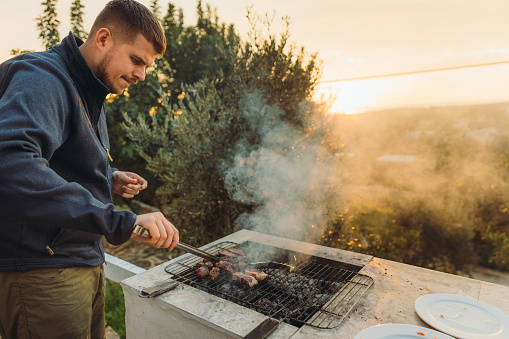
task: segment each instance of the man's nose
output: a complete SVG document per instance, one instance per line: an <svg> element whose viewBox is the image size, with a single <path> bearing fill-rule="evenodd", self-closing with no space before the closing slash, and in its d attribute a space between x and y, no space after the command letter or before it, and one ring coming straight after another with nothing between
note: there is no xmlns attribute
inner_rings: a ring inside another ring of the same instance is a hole
<svg viewBox="0 0 509 339"><path fill-rule="evenodd" d="M145 79L145 67L143 66L141 66L136 68L133 75L139 80L142 81L146 80Z"/></svg>

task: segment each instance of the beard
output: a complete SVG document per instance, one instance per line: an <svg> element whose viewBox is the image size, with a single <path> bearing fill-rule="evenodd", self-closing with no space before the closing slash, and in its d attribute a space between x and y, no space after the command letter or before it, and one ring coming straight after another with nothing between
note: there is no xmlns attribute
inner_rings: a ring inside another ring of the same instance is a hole
<svg viewBox="0 0 509 339"><path fill-rule="evenodd" d="M97 66L96 77L109 89L110 93L115 94L122 94L125 89L129 87L130 84L134 84L138 82L138 78L126 75L119 77L127 82L127 85L121 85L119 84L115 85L115 80L120 80L111 77L108 72L108 68L110 68L110 64L113 57L116 52L115 48L113 48L107 52Z"/></svg>
<svg viewBox="0 0 509 339"><path fill-rule="evenodd" d="M105 86L109 89L110 93L117 94L121 94L125 88L119 88L121 89L116 89L113 81L108 74L107 71L114 53L116 52L114 48L107 52L107 53L99 63L97 67L96 76Z"/></svg>

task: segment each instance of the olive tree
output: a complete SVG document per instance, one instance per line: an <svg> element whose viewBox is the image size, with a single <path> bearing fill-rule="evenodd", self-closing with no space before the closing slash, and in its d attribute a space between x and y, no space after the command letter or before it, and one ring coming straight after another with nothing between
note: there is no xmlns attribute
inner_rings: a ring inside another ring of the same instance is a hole
<svg viewBox="0 0 509 339"><path fill-rule="evenodd" d="M226 174L233 164L240 144L256 147L261 141L262 126L281 120L290 128L303 131L306 126L312 94L320 71L315 55L309 55L301 48L297 54L295 47L288 44L289 34L288 24L279 38L275 35L262 36L254 24L249 41L233 40L221 47L220 54L226 65L216 79L203 78L195 83L181 86L177 102L173 104L171 95L162 89L161 103L148 122L142 115L136 119L124 113L125 125L128 135L146 162L146 169L158 179L158 188L155 194L164 213L178 226L186 240L196 244L208 242L231 231L239 215L256 208L257 202L235 198L225 183Z"/></svg>

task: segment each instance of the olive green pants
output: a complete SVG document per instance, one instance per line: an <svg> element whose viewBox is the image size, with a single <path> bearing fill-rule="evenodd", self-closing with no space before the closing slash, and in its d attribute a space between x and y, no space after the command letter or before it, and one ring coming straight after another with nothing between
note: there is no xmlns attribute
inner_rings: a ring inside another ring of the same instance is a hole
<svg viewBox="0 0 509 339"><path fill-rule="evenodd" d="M0 335L3 339L26 338L66 338L104 338L105 333L104 310L104 270L102 265L97 267L84 267L53 269L45 269L23 272L0 272Z"/></svg>

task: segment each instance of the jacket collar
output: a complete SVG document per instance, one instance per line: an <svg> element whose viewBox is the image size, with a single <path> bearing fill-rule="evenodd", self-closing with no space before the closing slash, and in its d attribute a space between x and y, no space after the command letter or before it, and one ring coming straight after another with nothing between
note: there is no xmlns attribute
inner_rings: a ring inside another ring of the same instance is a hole
<svg viewBox="0 0 509 339"><path fill-rule="evenodd" d="M104 101L106 97L110 92L108 88L97 78L79 50L79 46L84 42L71 32L63 39L61 43L51 48L62 57L74 81L91 122L95 128L99 119Z"/></svg>

